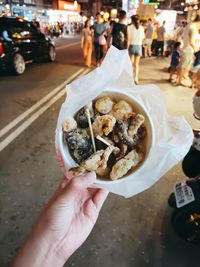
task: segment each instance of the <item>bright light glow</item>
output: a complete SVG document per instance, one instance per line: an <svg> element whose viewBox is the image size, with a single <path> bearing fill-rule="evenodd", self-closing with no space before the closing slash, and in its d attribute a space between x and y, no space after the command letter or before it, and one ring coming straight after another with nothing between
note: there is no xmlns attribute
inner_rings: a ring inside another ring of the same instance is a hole
<svg viewBox="0 0 200 267"><path fill-rule="evenodd" d="M87 18L88 17L84 16L82 18L83 22L86 22Z"/></svg>
<svg viewBox="0 0 200 267"><path fill-rule="evenodd" d="M117 15L117 9L112 9L111 12L112 15Z"/></svg>
<svg viewBox="0 0 200 267"><path fill-rule="evenodd" d="M74 9L77 10L78 6L78 4L76 0L74 2Z"/></svg>
<svg viewBox="0 0 200 267"><path fill-rule="evenodd" d="M158 7L158 5L155 5L155 9L159 8Z"/></svg>
<svg viewBox="0 0 200 267"><path fill-rule="evenodd" d="M103 17L106 21L110 16L111 15L107 12L105 12L103 16Z"/></svg>
<svg viewBox="0 0 200 267"><path fill-rule="evenodd" d="M183 2L181 2L181 6L184 6L186 4Z"/></svg>
<svg viewBox="0 0 200 267"><path fill-rule="evenodd" d="M102 11L99 13L103 16L104 15L104 11Z"/></svg>
<svg viewBox="0 0 200 267"><path fill-rule="evenodd" d="M198 5L196 5L192 8L195 10L198 10Z"/></svg>
<svg viewBox="0 0 200 267"><path fill-rule="evenodd" d="M187 6L186 8L185 6L184 11L186 11L187 13L188 10Z"/></svg>

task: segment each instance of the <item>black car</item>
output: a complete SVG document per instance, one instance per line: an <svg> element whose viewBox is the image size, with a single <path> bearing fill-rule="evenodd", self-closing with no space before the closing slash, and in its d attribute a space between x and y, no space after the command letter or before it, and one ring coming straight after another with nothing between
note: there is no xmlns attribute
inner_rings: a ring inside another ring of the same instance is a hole
<svg viewBox="0 0 200 267"><path fill-rule="evenodd" d="M25 71L25 67L26 63L32 62L41 59L47 59L52 62L55 61L56 54L55 50L55 46L51 39L43 34L33 23L17 17L0 17L0 68L10 70L17 74L21 74Z"/></svg>

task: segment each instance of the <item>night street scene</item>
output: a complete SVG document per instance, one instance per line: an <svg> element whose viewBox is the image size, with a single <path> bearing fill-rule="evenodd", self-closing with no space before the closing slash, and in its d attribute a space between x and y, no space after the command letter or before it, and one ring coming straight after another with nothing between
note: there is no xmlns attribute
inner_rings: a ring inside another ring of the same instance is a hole
<svg viewBox="0 0 200 267"><path fill-rule="evenodd" d="M200 228L200 0L0 0L0 221L0 267L169 267L199 267Z"/></svg>

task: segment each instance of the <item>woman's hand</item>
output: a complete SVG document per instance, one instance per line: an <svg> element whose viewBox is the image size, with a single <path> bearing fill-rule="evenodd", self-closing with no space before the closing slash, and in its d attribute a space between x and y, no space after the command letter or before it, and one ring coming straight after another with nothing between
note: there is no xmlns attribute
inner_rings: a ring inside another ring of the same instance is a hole
<svg viewBox="0 0 200 267"><path fill-rule="evenodd" d="M34 267L43 266L43 267L50 266L54 266L58 267L63 265L76 249L78 249L86 239L91 231L98 217L99 212L108 194L108 191L104 189L88 189L95 181L96 177L96 173L89 173L84 176L76 177L69 181L64 177L59 186L40 216L29 238L22 249L17 256L12 266L29 267L36 266Z"/></svg>

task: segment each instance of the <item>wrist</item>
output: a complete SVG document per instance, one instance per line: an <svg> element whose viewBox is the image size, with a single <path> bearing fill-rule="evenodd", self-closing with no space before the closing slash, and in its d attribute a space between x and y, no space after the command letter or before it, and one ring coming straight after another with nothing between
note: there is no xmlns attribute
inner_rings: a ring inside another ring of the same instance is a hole
<svg viewBox="0 0 200 267"><path fill-rule="evenodd" d="M33 231L17 255L12 264L11 267L28 267L26 266L33 267L51 267L55 266L58 267L62 267L66 261L60 257L55 244L49 244L41 234L41 236L36 233Z"/></svg>

